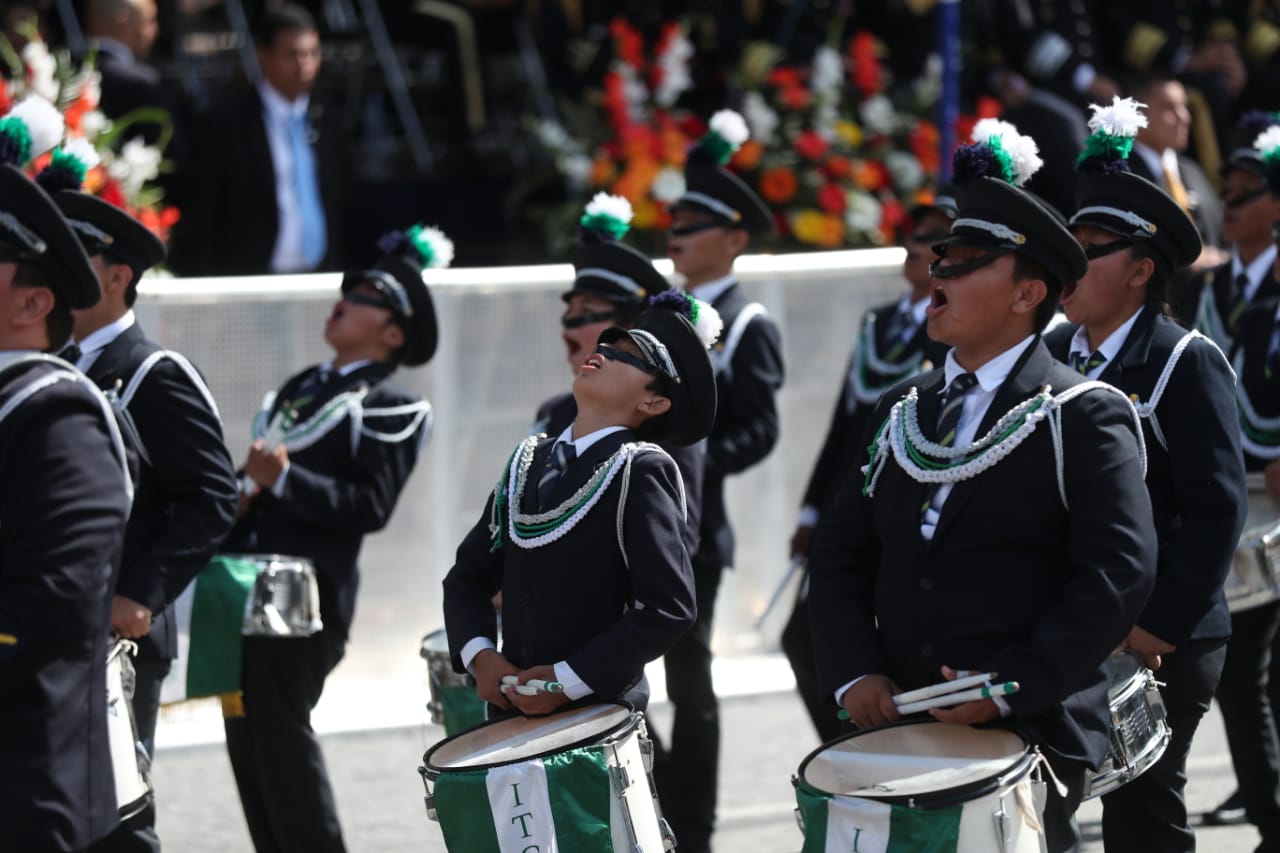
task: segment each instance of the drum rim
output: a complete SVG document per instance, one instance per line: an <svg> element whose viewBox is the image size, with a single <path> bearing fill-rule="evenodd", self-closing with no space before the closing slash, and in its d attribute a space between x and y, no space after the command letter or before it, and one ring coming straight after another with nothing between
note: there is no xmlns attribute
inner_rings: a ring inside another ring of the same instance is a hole
<svg viewBox="0 0 1280 853"><path fill-rule="evenodd" d="M294 561L306 564L314 568L314 561L306 556L276 553L234 552L219 552L213 557L223 557L261 562L283 562Z"/></svg>
<svg viewBox="0 0 1280 853"><path fill-rule="evenodd" d="M809 782L805 776L806 770L814 758L838 743L870 733L917 725L937 725L939 721L919 719L915 720L903 720L876 727L854 731L840 736L819 746L805 757L793 778L793 787L803 785L818 793L834 798L859 799L926 810L944 808L978 799L990 793L1007 787L1021 780L1034 769L1040 759L1038 750L1025 734L1016 729L1002 727L982 728L968 726L975 731L1001 731L1016 735L1023 741L1025 752L1004 771L971 782L921 794L875 795L870 796L828 791Z"/></svg>
<svg viewBox="0 0 1280 853"><path fill-rule="evenodd" d="M494 720L489 720L480 725L448 737L436 743L423 754L423 769L430 780L437 778L444 773L454 772L461 773L486 771L490 769L524 763L592 745L607 746L620 741L639 727L644 715L628 702L603 702L560 710L553 714L526 719L549 719L559 714L599 706L610 706L626 709L628 713L627 717L600 734L567 744L561 747L515 759L460 767L441 767L431 763L431 756L451 742L475 732L481 728L501 723L515 717L509 716Z"/></svg>

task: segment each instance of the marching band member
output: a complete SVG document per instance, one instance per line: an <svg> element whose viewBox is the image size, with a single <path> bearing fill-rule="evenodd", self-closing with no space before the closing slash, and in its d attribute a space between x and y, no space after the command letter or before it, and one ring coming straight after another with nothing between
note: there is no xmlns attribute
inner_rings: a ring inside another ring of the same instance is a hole
<svg viewBox="0 0 1280 853"><path fill-rule="evenodd" d="M345 848L321 749L310 724L310 714L320 697L326 677L343 656L354 611L359 575L357 557L363 537L384 527L430 433L431 405L396 386L390 378L396 367L424 365L435 352L438 336L434 306L421 272L425 266L447 266L453 255L452 243L435 229L416 226L384 237L380 245L386 254L370 269L348 272L323 333L334 358L293 376L268 398L258 424L272 427L251 446L244 470L256 487L224 548L229 552L286 554L309 558L316 568L323 630L308 637L243 637L242 706L224 704L227 746L250 833L257 850L339 851Z"/></svg>
<svg viewBox="0 0 1280 853"><path fill-rule="evenodd" d="M632 212L631 205L624 197L599 194L589 203L579 225L579 243L574 253L575 279L570 289L561 295L566 307L561 319L562 334L572 375L576 377L587 358L591 356L600 334L612 325L630 328L645 309L651 296L669 289L670 285L643 254L620 241L629 228ZM686 502L685 544L691 555L698 548L705 446L700 442L689 446L663 445L680 470ZM539 407L532 433L561 434L577 416L577 407L572 390L550 398Z"/></svg>
<svg viewBox="0 0 1280 853"><path fill-rule="evenodd" d="M106 670L113 587L132 495L121 438L108 402L93 385L64 362L40 353L59 350L71 335L73 309L87 309L100 298L99 283L81 245L50 197L8 162L0 168L0 409L0 477L6 485L0 504L0 760L0 816L7 850L78 851L110 832L119 821L107 731ZM21 102L6 118L4 156L32 149L35 131L23 142L7 133L30 102ZM60 127L43 151L62 134Z"/></svg>
<svg viewBox="0 0 1280 853"><path fill-rule="evenodd" d="M624 701L643 711L649 696L643 665L661 656L694 621L695 605L689 555L683 543L684 498L677 466L655 441L688 446L701 440L712 426L717 396L706 347L719 331L719 320L713 308L672 291L659 294L630 330L616 325L605 330L572 384L578 415L558 437L529 436L513 452L480 518L458 548L456 562L444 581L445 620L455 669L473 672L479 695L497 709L544 715L572 701ZM504 676L516 676L520 685L536 680L560 682L564 691L526 696L504 689ZM490 598L502 591L502 652L497 651L496 620Z"/></svg>
<svg viewBox="0 0 1280 853"><path fill-rule="evenodd" d="M783 381L781 333L761 304L750 302L737 285L733 269L736 258L746 251L754 236L770 233L774 224L771 211L745 183L722 166L749 135L744 119L727 109L712 116L709 132L691 152L685 169L686 191L673 205L668 245L675 271L684 278L684 291L716 308L724 322L724 332L712 353L718 399L715 423L707 438L700 544L693 558L698 621L664 658L668 696L675 709L669 749L659 749L654 772L667 816L685 853L709 853L716 809L720 732L719 711L712 681L712 624L716 597L724 569L733 565L734 539L724 500L725 480L761 462L774 449L780 429L775 396Z"/></svg>
<svg viewBox="0 0 1280 853"><path fill-rule="evenodd" d="M1109 748L1106 658L1129 632L1152 586L1156 552L1140 435L1133 406L1113 387L1092 383L1053 360L1038 334L1049 322L1063 287L1086 272L1086 257L1057 214L1019 187L1040 165L1034 143L1005 122L984 119L954 159L959 215L938 251L927 324L930 337L952 346L943 367L901 383L884 394L872 417L874 441L818 527L810 560L812 628L820 682L860 729L897 720L894 694L955 677L957 671L991 672L1022 687L1016 694L930 711L941 722L978 724L1007 720L1043 751L1066 793L1051 784L1043 820L1049 851L1073 850L1079 837L1073 816L1091 767L1097 767Z"/></svg>
<svg viewBox="0 0 1280 853"><path fill-rule="evenodd" d="M907 237L903 276L912 289L896 301L869 310L861 320L859 335L844 378L828 432L809 479L799 520L790 544L792 559L807 558L819 519L849 475L862 448L858 446L880 394L904 379L943 362L947 348L931 340L926 333L925 313L930 301L930 264L935 258L930 247L945 240L956 213L953 188L941 187L932 202L915 206L910 215L912 230ZM801 591L782 636L782 646L795 675L798 691L823 742L838 737L841 728L818 689L808 617L807 590Z"/></svg>
<svg viewBox="0 0 1280 853"><path fill-rule="evenodd" d="M1126 161L1136 129L1147 120L1133 100L1117 98L1110 107L1093 106L1092 130L1078 168L1077 209L1069 224L1089 259L1088 272L1076 283L1068 283L1060 301L1071 324L1056 328L1045 338L1050 353L1088 378L1107 382L1131 397L1142 416L1148 468L1146 478L1158 543L1157 577L1153 591L1124 644L1157 674L1173 738L1157 764L1103 799L1103 839L1108 850L1194 850L1195 844L1185 805L1186 762L1196 728L1211 703L1225 657L1231 622L1222 590L1244 521L1246 493L1234 396L1234 377L1224 354L1204 336L1187 332L1164 313L1171 276L1197 259L1202 243L1192 220L1165 191L1128 170Z"/></svg>
<svg viewBox="0 0 1280 853"><path fill-rule="evenodd" d="M1248 821L1258 827L1261 837L1260 851L1280 850L1280 740L1276 726L1277 663L1275 641L1280 625L1280 601L1271 601L1231 613L1232 631L1216 696L1220 706L1238 789L1203 818L1210 825ZM1242 316L1231 359L1237 376L1236 390L1245 470L1264 473L1268 493L1280 501L1280 299L1272 298L1255 303ZM1273 193L1280 193L1280 130L1268 130L1257 139L1258 151L1264 162L1267 182Z"/></svg>
<svg viewBox="0 0 1280 853"><path fill-rule="evenodd" d="M208 561L234 523L238 494L235 471L225 445L216 405L202 377L186 359L148 340L132 311L142 273L165 259L164 243L119 207L78 191L82 169L62 161L36 179L46 188L61 187L52 196L91 259L103 296L94 306L73 312L79 368L112 399L139 463L134 502L125 534L124 554L112 604L111 632L137 643L132 703L138 738L152 759L161 685L177 653L177 632L168 607ZM94 845L93 850L158 850L154 799L140 812L124 821L111 835Z"/></svg>

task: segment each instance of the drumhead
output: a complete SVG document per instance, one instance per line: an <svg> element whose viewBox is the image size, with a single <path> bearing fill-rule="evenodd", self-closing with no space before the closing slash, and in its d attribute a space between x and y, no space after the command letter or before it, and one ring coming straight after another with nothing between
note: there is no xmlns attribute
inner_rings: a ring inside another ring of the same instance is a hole
<svg viewBox="0 0 1280 853"><path fill-rule="evenodd" d="M535 759L599 742L635 727L641 717L628 706L608 703L577 708L545 717L513 717L488 723L442 741L430 749L424 756L424 763L429 774L436 775L443 771L466 769L476 770Z"/></svg>
<svg viewBox="0 0 1280 853"><path fill-rule="evenodd" d="M1007 773L1032 754L1026 741L1018 733L1002 729L977 729L969 726L931 721L912 721L850 734L827 744L810 754L800 767L799 776L809 786L823 793L881 800L943 796L987 783Z"/></svg>

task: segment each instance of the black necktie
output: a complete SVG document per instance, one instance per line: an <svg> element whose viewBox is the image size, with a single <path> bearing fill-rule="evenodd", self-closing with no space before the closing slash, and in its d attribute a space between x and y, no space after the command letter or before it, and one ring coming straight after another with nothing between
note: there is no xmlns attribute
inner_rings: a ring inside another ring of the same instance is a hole
<svg viewBox="0 0 1280 853"><path fill-rule="evenodd" d="M1229 333L1234 336L1238 329L1239 322L1248 304L1247 289L1250 283L1249 277L1244 273L1240 273L1235 280L1235 289L1232 302L1226 322Z"/></svg>
<svg viewBox="0 0 1280 853"><path fill-rule="evenodd" d="M548 457L545 469L538 482L538 490L539 508L547 509L552 491L576 456L575 446L570 442L557 442Z"/></svg>
<svg viewBox="0 0 1280 853"><path fill-rule="evenodd" d="M938 443L949 448L953 445L963 410L965 396L978 382L976 375L972 373L963 373L954 378L948 387L944 404L939 414L936 433ZM921 509L922 516L933 502L939 488L939 484L929 484L926 488L926 497Z"/></svg>
<svg viewBox="0 0 1280 853"><path fill-rule="evenodd" d="M1107 357L1100 350L1089 354L1078 352L1072 352L1070 355L1071 365L1080 374L1086 376L1094 369L1107 361Z"/></svg>
<svg viewBox="0 0 1280 853"><path fill-rule="evenodd" d="M82 351L74 341L71 341L61 350L55 355L71 364L76 365L82 355Z"/></svg>
<svg viewBox="0 0 1280 853"><path fill-rule="evenodd" d="M898 308L890 319L885 334L886 351L884 357L888 361L895 361L901 354L909 337L909 332L914 332L914 317L909 305L906 309Z"/></svg>

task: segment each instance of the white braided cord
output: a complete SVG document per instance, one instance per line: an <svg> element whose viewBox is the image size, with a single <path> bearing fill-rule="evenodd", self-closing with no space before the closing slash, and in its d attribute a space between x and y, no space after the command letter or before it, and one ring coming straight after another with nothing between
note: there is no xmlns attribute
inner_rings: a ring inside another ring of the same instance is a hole
<svg viewBox="0 0 1280 853"><path fill-rule="evenodd" d="M1243 383L1236 381L1236 398L1242 423L1240 434L1242 445L1245 451L1258 458L1269 460L1280 459L1280 417L1266 417L1259 415ZM1248 434L1248 430L1275 434L1279 443L1274 445L1262 444ZM1244 352L1242 348L1237 354L1233 367L1237 376L1242 375L1244 366Z"/></svg>
<svg viewBox="0 0 1280 853"><path fill-rule="evenodd" d="M1178 362L1193 340L1202 339L1220 355L1235 379L1236 372L1213 340L1195 329L1186 333L1173 348L1147 401L1134 402L1134 407L1139 417L1147 420L1157 441L1163 449L1168 450L1167 441L1160 426L1156 411Z"/></svg>

